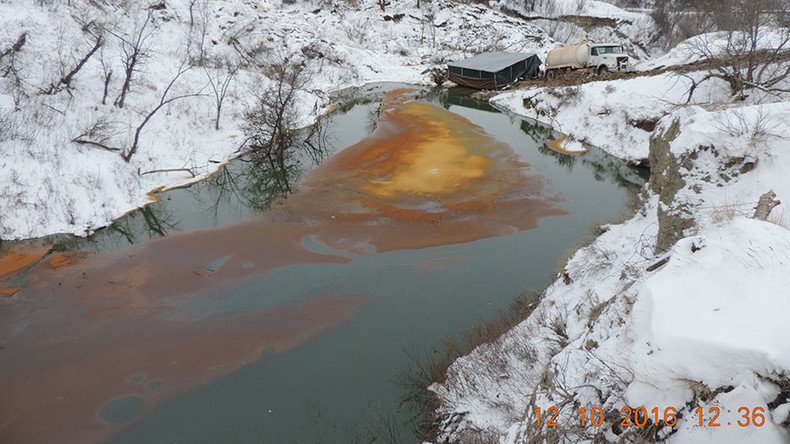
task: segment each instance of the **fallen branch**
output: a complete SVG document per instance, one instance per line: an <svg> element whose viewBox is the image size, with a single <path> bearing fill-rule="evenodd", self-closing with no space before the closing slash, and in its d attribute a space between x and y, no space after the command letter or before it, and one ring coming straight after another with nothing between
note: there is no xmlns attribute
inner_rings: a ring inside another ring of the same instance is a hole
<svg viewBox="0 0 790 444"><path fill-rule="evenodd" d="M19 52L26 42L27 32L23 32L17 39L15 43L12 46L0 53L0 60L6 56L13 53Z"/></svg>
<svg viewBox="0 0 790 444"><path fill-rule="evenodd" d="M78 138L74 138L76 139L72 139L72 142L83 145L87 145L92 146L103 149L108 151L115 152L121 151L121 149L109 146L102 143L84 139Z"/></svg>
<svg viewBox="0 0 790 444"><path fill-rule="evenodd" d="M753 216L754 219L765 221L767 220L772 210L777 206L781 204L781 200L776 200L776 193L771 190L760 197L758 203L755 208L755 212Z"/></svg>
<svg viewBox="0 0 790 444"><path fill-rule="evenodd" d="M102 36L99 36L91 50L84 56L70 72L62 76L57 84L51 84L49 89L45 91L41 91L45 94L50 95L55 94L63 90L63 88L69 89L71 85L71 82L76 75L83 67L91 57L95 54L104 43Z"/></svg>
<svg viewBox="0 0 790 444"><path fill-rule="evenodd" d="M192 169L188 168L168 168L166 169L160 169L152 170L144 172L140 172L140 169L138 169L138 174L142 176L143 175L156 173L179 172L186 172L190 174L193 178L197 176Z"/></svg>
<svg viewBox="0 0 790 444"><path fill-rule="evenodd" d="M664 265L668 263L671 257L672 256L668 255L666 256L655 263L647 267L646 270L648 272L652 272L658 269Z"/></svg>

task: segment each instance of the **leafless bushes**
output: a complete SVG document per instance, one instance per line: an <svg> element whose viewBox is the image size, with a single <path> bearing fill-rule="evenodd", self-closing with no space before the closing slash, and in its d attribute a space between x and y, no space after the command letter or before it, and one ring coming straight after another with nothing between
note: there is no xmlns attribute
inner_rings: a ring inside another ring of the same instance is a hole
<svg viewBox="0 0 790 444"><path fill-rule="evenodd" d="M15 127L16 123L10 113L6 112L7 113L0 113L0 142L7 140L12 139L16 131Z"/></svg>
<svg viewBox="0 0 790 444"><path fill-rule="evenodd" d="M651 15L658 30L659 35L663 36L667 47L671 47L682 41L699 34L716 30L717 26L711 14L711 10L717 0L656 0L652 10Z"/></svg>
<svg viewBox="0 0 790 444"><path fill-rule="evenodd" d="M738 109L716 114L714 118L716 128L720 131L732 137L747 141L749 150L782 137L779 131L782 122L777 121L771 115L767 114L764 108L761 106L756 109L755 115L749 115L744 111Z"/></svg>
<svg viewBox="0 0 790 444"><path fill-rule="evenodd" d="M207 0L191 0L189 7L189 16L190 14L189 27L190 37L187 43L187 52L190 58L190 65L195 66L203 66L206 59L206 41L211 19L210 17L209 4Z"/></svg>
<svg viewBox="0 0 790 444"><path fill-rule="evenodd" d="M349 40L357 44L361 44L366 40L369 26L369 21L367 19L363 21L359 20L348 24L344 26L344 31Z"/></svg>

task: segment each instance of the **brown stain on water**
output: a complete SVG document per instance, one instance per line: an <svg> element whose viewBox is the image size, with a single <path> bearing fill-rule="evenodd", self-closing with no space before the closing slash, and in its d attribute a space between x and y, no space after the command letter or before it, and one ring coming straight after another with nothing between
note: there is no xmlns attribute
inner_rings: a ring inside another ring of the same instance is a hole
<svg viewBox="0 0 790 444"><path fill-rule="evenodd" d="M10 251L4 253L0 253L0 279L8 277L34 264L44 257L50 249L50 246L36 246L34 247L28 247Z"/></svg>
<svg viewBox="0 0 790 444"><path fill-rule="evenodd" d="M4 362L15 364L0 371L2 396L0 400L0 436L3 442L93 442L105 440L129 424L106 423L99 415L101 406L114 397L135 394L143 399L144 407L134 419L138 419L169 397L219 377L259 358L264 351L284 352L349 319L355 306L364 300L360 297L339 295L315 298L303 302L286 304L263 312L209 317L196 321L171 321L163 324L159 319L142 316L115 319L112 326L84 325L57 339L41 335L39 344L9 345L2 353ZM144 381L129 381L136 375L143 375ZM157 380L158 386L147 385Z"/></svg>
<svg viewBox="0 0 790 444"><path fill-rule="evenodd" d="M106 401L130 391L145 397L145 412L167 397L216 378L257 358L264 349L287 350L348 319L362 298L351 296L324 297L257 312L197 316L189 312L191 301L222 298L249 277L262 275L275 268L302 263L341 263L350 260L342 255L320 254L304 247L303 240L309 237L329 247L355 254L462 243L534 228L543 217L566 214L547 193L545 182L516 157L510 148L487 135L482 128L438 106L411 100L409 91L398 90L385 97L377 130L369 137L326 160L306 177L297 193L275 205L257 220L215 229L180 233L111 253L87 255L78 252L55 255L30 269L27 285L0 314L0 327L5 348L0 353L0 441L24 442L47 441L99 441L128 424L105 424L96 417L97 411ZM165 382L155 393L124 385L129 374L144 373Z"/></svg>

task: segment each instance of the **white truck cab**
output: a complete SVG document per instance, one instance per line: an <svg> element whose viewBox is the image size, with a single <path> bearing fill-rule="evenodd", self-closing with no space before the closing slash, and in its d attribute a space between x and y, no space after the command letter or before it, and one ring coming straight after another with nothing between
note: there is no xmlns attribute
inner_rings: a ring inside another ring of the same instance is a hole
<svg viewBox="0 0 790 444"><path fill-rule="evenodd" d="M618 43L592 43L585 42L578 44L555 48L549 51L546 60L546 79L551 80L570 71L583 69L593 71L598 74L613 71L627 71L629 67L629 57L625 52L623 46Z"/></svg>
<svg viewBox="0 0 790 444"><path fill-rule="evenodd" d="M589 48L589 58L587 67L596 69L599 73L604 70L613 71L628 71L629 58L621 45L604 43L605 44L588 44Z"/></svg>

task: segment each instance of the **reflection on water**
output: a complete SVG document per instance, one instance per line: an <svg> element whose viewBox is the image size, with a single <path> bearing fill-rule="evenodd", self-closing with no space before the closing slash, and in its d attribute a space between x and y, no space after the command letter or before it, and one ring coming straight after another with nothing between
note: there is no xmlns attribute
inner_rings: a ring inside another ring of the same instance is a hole
<svg viewBox="0 0 790 444"><path fill-rule="evenodd" d="M284 166L249 154L201 184L164 193L159 201L86 240L60 242L59 251L14 280L24 289L0 310L4 366L0 367L0 417L0 437L14 441L101 440L113 435L120 442L315 441L349 441L380 416L392 417L399 436L409 436L408 412L397 412L399 389L390 382L407 362L402 347L435 347L445 337L460 333L478 318L488 318L523 289L544 286L558 257L594 222L616 215L625 201L624 185L642 180L633 171L596 150L570 161L540 147L552 131L481 107L460 108L468 99L449 96L445 90L407 91L385 85L341 92L339 111L317 129L303 133L299 148Z"/></svg>

